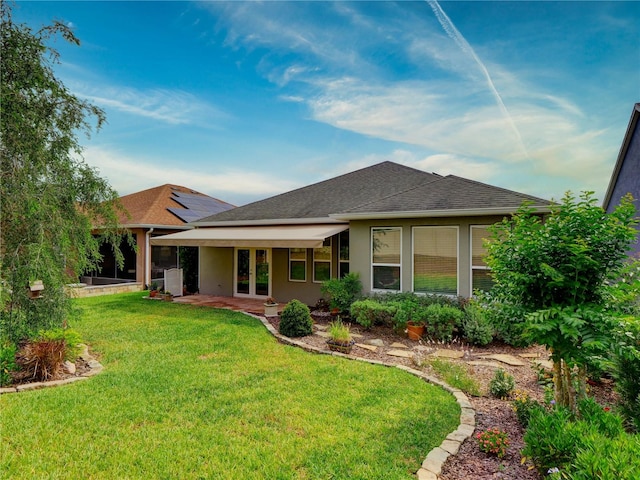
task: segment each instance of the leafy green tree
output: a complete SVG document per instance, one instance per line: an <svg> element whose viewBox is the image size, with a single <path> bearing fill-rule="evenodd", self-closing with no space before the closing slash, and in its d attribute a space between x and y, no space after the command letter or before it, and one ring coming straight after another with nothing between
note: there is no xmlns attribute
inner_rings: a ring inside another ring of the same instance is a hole
<svg viewBox="0 0 640 480"><path fill-rule="evenodd" d="M81 133L89 134L104 123L106 117L101 109L73 95L54 74L53 67L58 61L58 52L45 44L56 35L74 44L80 44L68 27L57 21L34 32L27 25L14 23L9 5L1 0L0 57L0 115L0 200L0 335L15 341L33 335L37 330L63 326L71 308L64 287L80 273L95 268L100 258L99 247L102 241L108 241L114 248L117 257L122 263L122 256L118 248L120 236L117 230L117 220L120 210L117 194L97 172L83 161L77 135ZM42 280L45 288L43 298L30 300L27 287L35 280ZM101 236L92 236L92 227L102 225Z"/></svg>
<svg viewBox="0 0 640 480"><path fill-rule="evenodd" d="M492 237L487 244L487 263L491 268L495 284L490 296L525 316L524 335L530 340L550 348L555 370L554 381L557 403L572 408L575 404L575 396L584 390L585 368L594 355L603 354L613 341L614 319L609 308L609 288L618 278L627 258L629 247L637 238L635 210L631 196L625 197L614 211L608 214L597 205L592 192L584 192L578 200L568 192L561 202L553 206L550 214L544 220L525 205L511 218L505 219L491 228ZM577 391L572 386L572 371L577 367L580 371Z"/></svg>

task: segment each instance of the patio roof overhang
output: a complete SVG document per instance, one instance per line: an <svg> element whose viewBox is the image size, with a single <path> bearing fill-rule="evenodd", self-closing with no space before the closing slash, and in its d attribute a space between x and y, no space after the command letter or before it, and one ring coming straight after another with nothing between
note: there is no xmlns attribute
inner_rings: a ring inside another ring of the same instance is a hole
<svg viewBox="0 0 640 480"><path fill-rule="evenodd" d="M321 247L325 239L350 228L348 224L339 224L335 224L253 226L237 227L222 227L200 228L157 237L150 239L151 245L175 246L235 247L296 248L316 248Z"/></svg>

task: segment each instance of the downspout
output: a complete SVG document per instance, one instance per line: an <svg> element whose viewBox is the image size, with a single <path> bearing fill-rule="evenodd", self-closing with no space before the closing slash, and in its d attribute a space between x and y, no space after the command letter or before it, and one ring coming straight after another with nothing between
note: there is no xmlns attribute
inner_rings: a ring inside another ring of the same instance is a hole
<svg viewBox="0 0 640 480"><path fill-rule="evenodd" d="M151 262L151 255L150 234L154 231L154 227L152 227L146 232L145 251L145 285L150 286L151 280L150 270Z"/></svg>

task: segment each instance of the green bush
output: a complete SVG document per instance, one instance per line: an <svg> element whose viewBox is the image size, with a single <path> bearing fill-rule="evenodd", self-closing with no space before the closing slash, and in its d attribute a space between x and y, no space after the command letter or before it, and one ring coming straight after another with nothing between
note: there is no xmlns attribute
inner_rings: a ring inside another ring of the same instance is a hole
<svg viewBox="0 0 640 480"><path fill-rule="evenodd" d="M620 323L620 330L617 343L614 347L614 352L611 370L615 381L615 388L620 397L619 404L622 413L631 429L640 432L640 320L636 317L625 317Z"/></svg>
<svg viewBox="0 0 640 480"><path fill-rule="evenodd" d="M452 306L435 303L430 305L423 310L418 312L426 323L425 332L431 339L441 341L452 341L454 330L460 325L464 314L461 310Z"/></svg>
<svg viewBox="0 0 640 480"><path fill-rule="evenodd" d="M396 312L392 320L393 326L396 331L404 331L407 326L407 322L411 321L415 321L423 316L418 313L419 310L425 310L418 302L413 299L407 299L405 300L399 300L393 303L396 307Z"/></svg>
<svg viewBox="0 0 640 480"><path fill-rule="evenodd" d="M0 342L0 387L8 385L12 383L13 379L11 373L17 370L16 355L17 350L16 345L9 341Z"/></svg>
<svg viewBox="0 0 640 480"><path fill-rule="evenodd" d="M64 359L73 362L76 360L81 351L80 343L82 343L82 339L79 333L72 329L67 328L65 329L60 328L56 329L39 332L38 339L54 341L64 341L65 345Z"/></svg>
<svg viewBox="0 0 640 480"><path fill-rule="evenodd" d="M313 322L310 313L309 307L297 299L293 299L288 303L284 307L280 317L279 332L288 337L298 337L310 335L312 334L312 326Z"/></svg>
<svg viewBox="0 0 640 480"><path fill-rule="evenodd" d="M525 428L528 426L530 416L532 411L536 409L543 409L544 407L539 403L530 397L527 392L516 390L514 395L515 397L512 403L513 409L520 424Z"/></svg>
<svg viewBox="0 0 640 480"><path fill-rule="evenodd" d="M572 480L612 479L619 480L637 480L640 470L640 437L623 433L619 437L609 438L596 434L592 434L583 439L583 444L575 459L564 474L565 478Z"/></svg>
<svg viewBox="0 0 640 480"><path fill-rule="evenodd" d="M339 309L340 312L347 313L350 311L351 304L357 300L360 296L362 291L362 285L358 273L352 272L341 278L332 278L322 283L321 292L328 297L329 302L331 309Z"/></svg>
<svg viewBox="0 0 640 480"><path fill-rule="evenodd" d="M462 321L462 329L464 338L472 344L485 346L493 341L494 329L493 325L486 314L478 305L470 304L464 309L464 317Z"/></svg>
<svg viewBox="0 0 640 480"><path fill-rule="evenodd" d="M531 409L528 425L524 437L525 447L521 454L531 459L541 473L545 473L552 468L557 468L562 472L571 472L578 456L583 455L581 462L587 467L593 460L592 456L603 446L613 441L634 445L634 439L623 430L621 417L601 406L592 399L587 398L578 402L578 411L574 414L566 407L557 407L549 411L541 408ZM575 478L633 478L635 477L595 476L581 476Z"/></svg>
<svg viewBox="0 0 640 480"><path fill-rule="evenodd" d="M357 300L352 304L350 310L352 319L366 329L370 329L372 326L377 325L391 326L393 321L394 316L397 310L397 305L393 304L383 304L373 299Z"/></svg>
<svg viewBox="0 0 640 480"><path fill-rule="evenodd" d="M515 386L515 382L513 376L507 373L502 369L498 369L491 380L489 386L490 393L495 397L500 399L509 398Z"/></svg>
<svg viewBox="0 0 640 480"><path fill-rule="evenodd" d="M562 469L572 461L585 433L578 423L572 422L572 416L569 410L564 408L558 408L549 412L543 409L531 409L527 428L523 438L526 446L522 451L522 455L530 459L541 473L545 473L552 468L558 468Z"/></svg>

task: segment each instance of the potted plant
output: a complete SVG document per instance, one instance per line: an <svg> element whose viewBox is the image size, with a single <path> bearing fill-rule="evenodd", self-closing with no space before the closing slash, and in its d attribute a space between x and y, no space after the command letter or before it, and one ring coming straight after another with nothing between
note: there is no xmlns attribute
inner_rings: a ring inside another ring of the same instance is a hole
<svg viewBox="0 0 640 480"><path fill-rule="evenodd" d="M337 351L342 353L349 354L350 353L355 342L351 337L350 326L342 322L341 318L337 317L334 321L329 324L328 332L330 337L327 341L328 348L333 351Z"/></svg>
<svg viewBox="0 0 640 480"><path fill-rule="evenodd" d="M151 298L155 298L157 296L158 292L158 283L154 281L155 282L151 282L149 289L149 295Z"/></svg>
<svg viewBox="0 0 640 480"><path fill-rule="evenodd" d="M409 339L414 340L420 340L424 333L425 329L425 320L424 312L425 308L421 306L417 303L412 301L405 301L399 304L393 321L399 330L403 326L406 331Z"/></svg>
<svg viewBox="0 0 640 480"><path fill-rule="evenodd" d="M277 316L278 314L278 307L279 305L276 300L272 297L267 297L263 305L264 305L264 315L268 317L269 316Z"/></svg>
<svg viewBox="0 0 640 480"><path fill-rule="evenodd" d="M173 301L173 296L171 292L167 291L165 291L164 298L165 301L169 301L169 302Z"/></svg>

